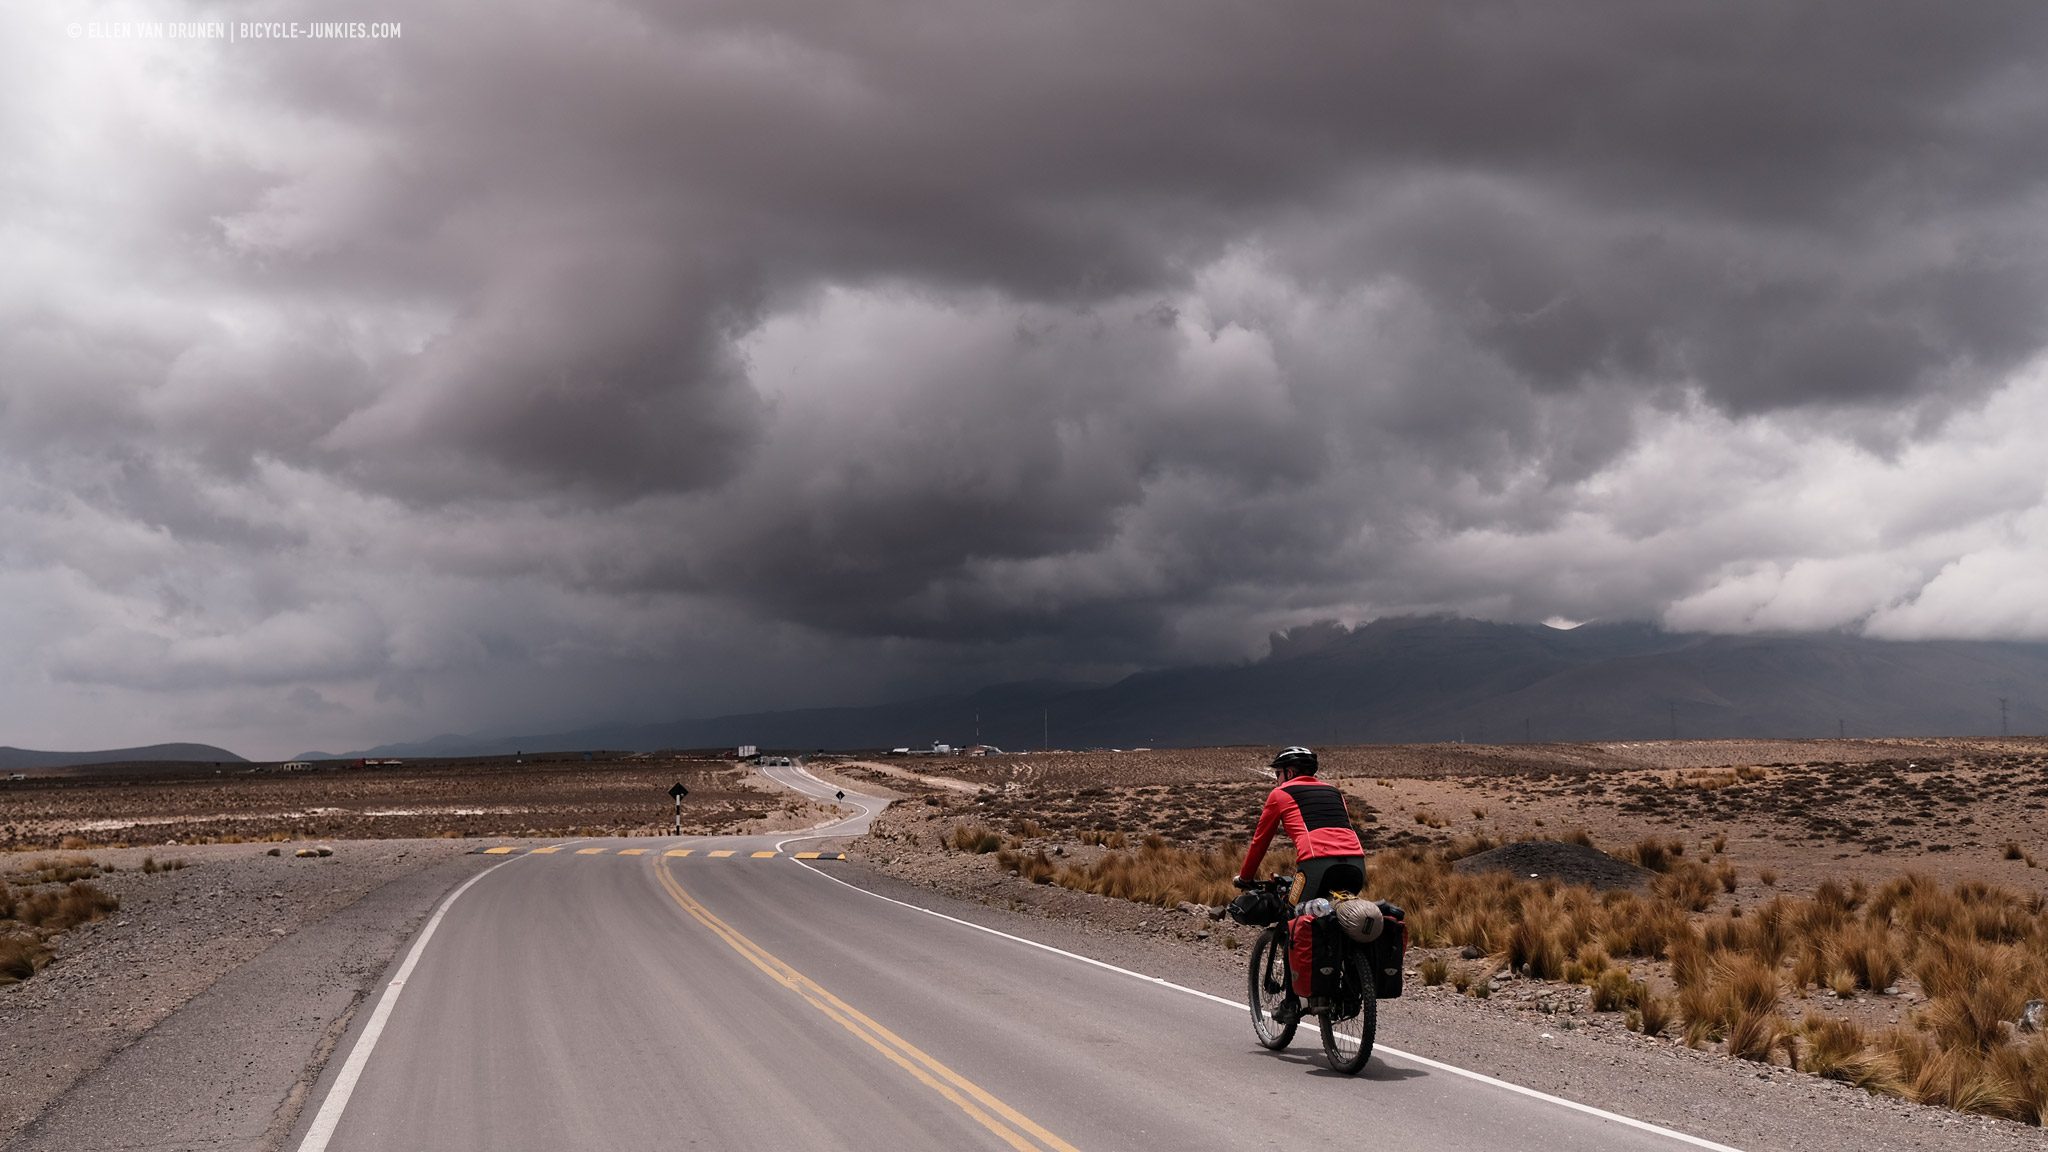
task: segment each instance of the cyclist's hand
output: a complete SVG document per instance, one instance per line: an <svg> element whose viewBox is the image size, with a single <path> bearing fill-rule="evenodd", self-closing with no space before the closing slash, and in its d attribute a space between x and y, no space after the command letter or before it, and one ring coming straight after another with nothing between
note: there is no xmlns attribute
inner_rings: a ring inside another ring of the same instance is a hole
<svg viewBox="0 0 2048 1152"><path fill-rule="evenodd" d="M1234 887L1241 890L1247 890L1258 886L1258 881L1248 879L1241 877L1236 877L1232 882Z"/></svg>

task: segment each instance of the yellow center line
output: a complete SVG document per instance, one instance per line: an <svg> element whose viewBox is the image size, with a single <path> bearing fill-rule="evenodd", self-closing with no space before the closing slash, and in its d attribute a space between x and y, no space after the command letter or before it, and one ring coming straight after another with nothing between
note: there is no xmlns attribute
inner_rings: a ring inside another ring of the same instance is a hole
<svg viewBox="0 0 2048 1152"><path fill-rule="evenodd" d="M667 857L686 857L691 856L694 850L688 849L673 849L663 853Z"/></svg>
<svg viewBox="0 0 2048 1152"><path fill-rule="evenodd" d="M649 850L644 848L630 848L620 850L618 854L624 856L637 856L645 854Z"/></svg>
<svg viewBox="0 0 2048 1152"><path fill-rule="evenodd" d="M715 850L708 853L709 856L715 858L723 858L735 856L735 850Z"/></svg>
<svg viewBox="0 0 2048 1152"><path fill-rule="evenodd" d="M545 846L533 849L531 854L551 854L559 852L565 845L553 845Z"/></svg>
<svg viewBox="0 0 2048 1152"><path fill-rule="evenodd" d="M577 849L575 854L582 855L589 855L602 854L607 850L602 847L589 847Z"/></svg>
<svg viewBox="0 0 2048 1152"><path fill-rule="evenodd" d="M665 867L655 868L660 881L679 906L764 973L796 993L808 1003L952 1103L1019 1152L1079 1152L1074 1147L847 1003L736 931L687 893Z"/></svg>
<svg viewBox="0 0 2048 1152"><path fill-rule="evenodd" d="M771 858L777 855L776 851L767 850L751 852L751 858Z"/></svg>

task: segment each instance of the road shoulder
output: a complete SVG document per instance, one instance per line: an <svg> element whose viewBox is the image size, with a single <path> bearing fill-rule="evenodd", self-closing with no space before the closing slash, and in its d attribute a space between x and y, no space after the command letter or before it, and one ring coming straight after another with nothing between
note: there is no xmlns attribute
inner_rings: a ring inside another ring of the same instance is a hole
<svg viewBox="0 0 2048 1152"><path fill-rule="evenodd" d="M69 1053L78 1070L65 1089L47 1095L26 1125L18 1125L6 1149L72 1152L122 1148L274 1148L284 1138L350 1014L441 895L496 859L466 854L467 845L341 843L323 875L306 862L263 858L261 846L194 854L192 888L180 898L136 902L102 939L83 942L57 982L9 1010L30 1035L66 1026L97 1045ZM164 950L181 946L195 956L254 953L214 969L217 976L181 1002L151 1016L137 1035L118 1028L154 967L173 987L188 988L195 977ZM285 909L294 882L327 889L301 907ZM31 1067L36 1054L13 1048L6 1054L10 1067Z"/></svg>

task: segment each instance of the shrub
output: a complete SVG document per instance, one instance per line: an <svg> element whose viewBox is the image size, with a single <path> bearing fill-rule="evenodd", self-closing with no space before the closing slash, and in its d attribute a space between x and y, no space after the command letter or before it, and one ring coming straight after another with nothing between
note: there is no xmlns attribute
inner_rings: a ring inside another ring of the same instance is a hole
<svg viewBox="0 0 2048 1152"><path fill-rule="evenodd" d="M1655 872L1664 872L1670 867L1671 861L1665 843L1654 838L1640 839L1627 853L1639 866Z"/></svg>
<svg viewBox="0 0 2048 1152"><path fill-rule="evenodd" d="M1742 1010L1737 1012L1729 1022L1727 1029L1727 1045L1729 1056L1768 1063L1773 1053L1784 1047L1789 1049L1794 1035L1788 1022L1775 1011Z"/></svg>
<svg viewBox="0 0 2048 1152"><path fill-rule="evenodd" d="M1673 1020L1673 1006L1669 1000L1645 991L1638 999L1633 1009L1631 1023L1646 1036L1660 1036Z"/></svg>
<svg viewBox="0 0 2048 1152"><path fill-rule="evenodd" d="M1240 857L1231 848L1202 850L1178 847L1156 834L1147 837L1138 852L1109 852L1086 866L1069 865L1058 869L1051 881L1064 887L1111 897L1170 907L1184 901L1211 905L1226 903L1235 895L1232 883Z"/></svg>
<svg viewBox="0 0 2048 1152"><path fill-rule="evenodd" d="M962 824L954 827L948 841L952 848L959 851L983 854L996 851L1002 847L1002 837L993 830L978 824Z"/></svg>
<svg viewBox="0 0 2048 1152"><path fill-rule="evenodd" d="M999 865L1016 871L1020 878L1038 884L1047 884L1053 881L1058 871L1058 867L1042 848L1029 855L1005 849L998 852Z"/></svg>
<svg viewBox="0 0 2048 1152"><path fill-rule="evenodd" d="M1897 1054L1873 1048L1863 1028L1852 1021L1808 1017L1801 1025L1801 1035L1805 1045L1800 1065L1803 1069L1816 1075L1849 1083L1869 1091L1895 1095L1903 1094L1905 1087Z"/></svg>
<svg viewBox="0 0 2048 1152"><path fill-rule="evenodd" d="M1652 889L1654 893L1692 911L1703 911L1712 905L1718 886L1713 874L1707 869L1697 864L1686 863L1675 867L1653 880Z"/></svg>
<svg viewBox="0 0 2048 1152"><path fill-rule="evenodd" d="M1646 987L1630 980L1626 971L1611 968L1604 972L1592 986L1591 1004L1594 1010L1604 1012L1618 1011L1636 1004L1641 999Z"/></svg>
<svg viewBox="0 0 2048 1152"><path fill-rule="evenodd" d="M1432 956L1422 960L1419 966L1419 974L1425 986L1438 986L1444 984L1449 974L1449 962L1441 957Z"/></svg>
<svg viewBox="0 0 2048 1152"><path fill-rule="evenodd" d="M37 939L26 937L0 936L0 984L14 983L31 978L47 960L48 952Z"/></svg>
<svg viewBox="0 0 2048 1152"><path fill-rule="evenodd" d="M1534 979L1555 980L1564 974L1566 952L1559 930L1553 925L1524 918L1516 924L1509 936L1508 959L1511 968L1520 971Z"/></svg>

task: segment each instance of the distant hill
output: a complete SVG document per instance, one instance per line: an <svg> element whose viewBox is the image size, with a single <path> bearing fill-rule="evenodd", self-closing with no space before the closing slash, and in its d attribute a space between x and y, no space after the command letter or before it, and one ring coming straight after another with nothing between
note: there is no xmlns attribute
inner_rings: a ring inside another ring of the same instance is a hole
<svg viewBox="0 0 2048 1152"><path fill-rule="evenodd" d="M2012 734L2048 732L2048 644L1969 641L1885 641L1831 634L1729 636L1670 632L1642 623L1591 624L1571 630L1431 616L1382 620L1353 629L1321 624L1275 636L1269 657L1237 664L1142 672L1105 687L1042 683L1002 685L965 695L866 707L756 713L647 725L614 725L519 737L445 736L424 743L388 745L351 756L446 756L589 749L707 748L749 743L784 749L893 747L968 742L979 739L1007 749L1059 747L1468 741L1474 742L1835 736L1980 736L2000 733L1999 698L2007 699L2007 723Z"/></svg>
<svg viewBox="0 0 2048 1152"><path fill-rule="evenodd" d="M37 769L123 763L177 761L244 763L243 758L222 748L209 745L189 743L167 743L133 748L80 752L59 752L0 747L0 771L24 771Z"/></svg>

